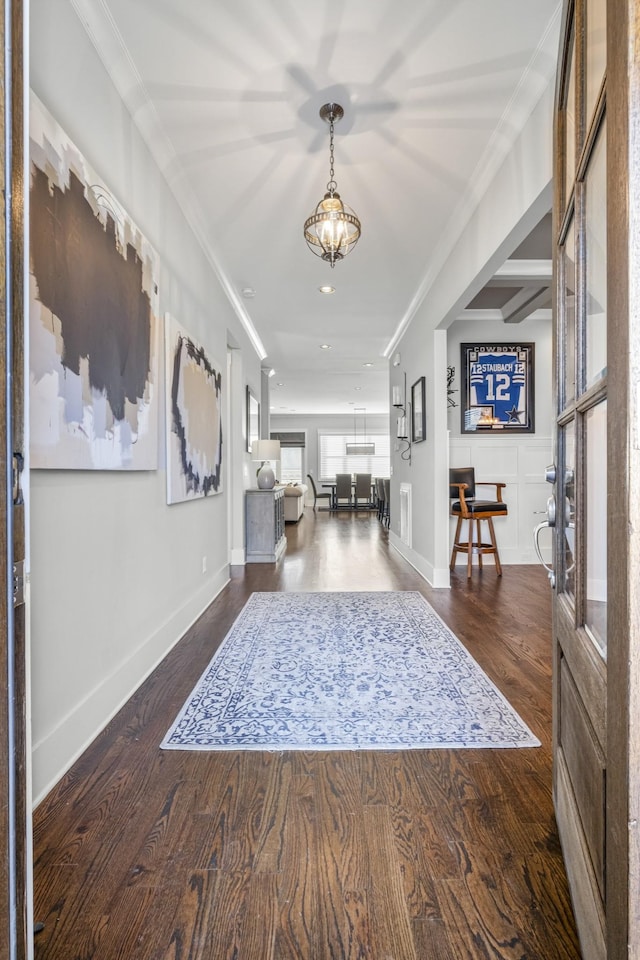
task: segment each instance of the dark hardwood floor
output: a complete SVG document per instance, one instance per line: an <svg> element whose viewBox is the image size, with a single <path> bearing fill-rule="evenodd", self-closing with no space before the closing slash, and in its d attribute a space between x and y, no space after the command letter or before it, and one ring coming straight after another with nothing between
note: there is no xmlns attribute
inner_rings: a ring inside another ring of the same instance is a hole
<svg viewBox="0 0 640 960"><path fill-rule="evenodd" d="M457 960L461 958L577 960L579 952L551 801L550 594L544 570L533 566L505 567L501 580L490 565L467 582L465 569L459 566L450 591L433 591L388 544L386 531L368 514L315 514L308 507L298 526L287 525L288 552L279 564L235 568L229 585L34 813L35 917L46 925L36 937L36 960L285 960ZM540 749L377 752L161 752L159 742L252 590L417 589L428 599L543 742Z"/></svg>

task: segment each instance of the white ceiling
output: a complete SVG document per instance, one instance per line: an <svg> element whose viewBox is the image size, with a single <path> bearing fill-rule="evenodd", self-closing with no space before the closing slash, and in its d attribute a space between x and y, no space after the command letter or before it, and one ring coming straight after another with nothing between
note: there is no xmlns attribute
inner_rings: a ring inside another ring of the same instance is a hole
<svg viewBox="0 0 640 960"><path fill-rule="evenodd" d="M496 170L555 70L560 0L227 0L72 0L127 105L204 246L240 319L254 329L276 374L271 380L273 413L351 413L353 404L373 413L387 409L387 361L381 356L399 324L415 310L435 259L457 233L474 188ZM307 249L301 227L325 191L328 176L328 127L317 115L325 101L340 102L346 115L336 126L335 176L340 194L362 220L362 237L352 253L333 270ZM321 295L317 287L330 282L337 290L332 296ZM246 286L256 292L250 300L242 296Z"/></svg>

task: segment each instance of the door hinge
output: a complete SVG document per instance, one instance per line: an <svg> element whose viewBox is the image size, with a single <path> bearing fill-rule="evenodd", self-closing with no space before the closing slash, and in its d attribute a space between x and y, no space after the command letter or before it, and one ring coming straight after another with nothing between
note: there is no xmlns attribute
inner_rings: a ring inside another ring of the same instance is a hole
<svg viewBox="0 0 640 960"><path fill-rule="evenodd" d="M25 600L25 561L21 560L13 563L13 606L17 607L24 604Z"/></svg>

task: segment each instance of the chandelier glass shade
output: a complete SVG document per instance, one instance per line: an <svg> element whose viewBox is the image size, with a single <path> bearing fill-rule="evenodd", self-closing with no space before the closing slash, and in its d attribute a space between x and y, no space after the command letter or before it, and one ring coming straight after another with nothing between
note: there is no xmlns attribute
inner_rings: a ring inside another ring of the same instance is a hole
<svg viewBox="0 0 640 960"><path fill-rule="evenodd" d="M343 202L337 190L337 184L334 178L334 123L344 115L343 109L339 104L327 103L320 110L320 117L330 124L330 178L327 184L327 192L304 224L304 234L307 244L313 253L331 264L332 268L351 251L359 239L361 232L360 222L354 211Z"/></svg>

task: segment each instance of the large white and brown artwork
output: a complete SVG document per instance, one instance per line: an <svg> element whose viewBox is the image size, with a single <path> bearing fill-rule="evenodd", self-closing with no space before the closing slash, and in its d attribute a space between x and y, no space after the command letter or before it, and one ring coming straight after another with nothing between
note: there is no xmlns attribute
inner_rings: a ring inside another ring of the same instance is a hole
<svg viewBox="0 0 640 960"><path fill-rule="evenodd" d="M219 365L207 355L206 350L191 337L174 318L167 314L165 321L166 358L167 476L167 500L169 504L222 492L222 379Z"/></svg>
<svg viewBox="0 0 640 960"><path fill-rule="evenodd" d="M155 251L44 106L32 96L30 120L30 410L31 466L37 468L150 470L158 467L159 385L158 259Z"/></svg>

